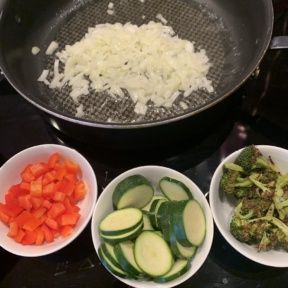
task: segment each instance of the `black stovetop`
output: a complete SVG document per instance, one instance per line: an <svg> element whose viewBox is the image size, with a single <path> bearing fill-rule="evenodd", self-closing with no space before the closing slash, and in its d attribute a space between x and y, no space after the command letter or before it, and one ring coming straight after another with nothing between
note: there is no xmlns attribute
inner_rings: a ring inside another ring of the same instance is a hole
<svg viewBox="0 0 288 288"><path fill-rule="evenodd" d="M1 81L0 88L0 165L19 151L34 145L48 143L62 144L75 148L88 158L94 169L97 177L100 193L107 184L115 177L127 169L145 164L153 164L166 166L178 170L189 177L206 193L209 189L210 180L215 169L223 157L240 148L250 143L275 145L288 149L288 50L281 51L268 51L260 67L260 73L258 78L249 80L237 93L241 99L232 120L220 127L215 127L215 131L196 145L188 142L180 147L167 148L149 153L141 157L133 151L108 151L99 147L95 148L79 142L61 134L45 122L38 110L16 93L7 82ZM109 274L101 265L94 250L89 225L77 239L61 251L45 257L29 258L15 256L0 248L1 270L0 287L126 287ZM181 285L181 287L223 287L227 288L244 287L270 287L287 288L288 270L268 267L252 262L236 252L222 237L215 228L215 235L211 252L203 266L192 278ZM274 35L288 35L288 13L286 1L275 1L276 12Z"/></svg>

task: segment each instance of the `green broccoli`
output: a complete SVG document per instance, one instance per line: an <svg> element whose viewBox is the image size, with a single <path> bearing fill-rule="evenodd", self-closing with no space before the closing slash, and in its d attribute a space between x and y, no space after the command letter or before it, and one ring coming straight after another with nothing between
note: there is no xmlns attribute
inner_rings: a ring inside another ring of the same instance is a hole
<svg viewBox="0 0 288 288"><path fill-rule="evenodd" d="M262 156L261 152L253 145L251 145L246 147L241 151L241 152L237 158L236 157L235 164L236 164L242 167L247 174L249 174L252 170L254 167L257 160L260 156Z"/></svg>
<svg viewBox="0 0 288 288"><path fill-rule="evenodd" d="M280 220L285 220L283 219L288 218L288 192L286 191L288 188L288 174L284 175L282 175L278 177L276 184L275 193L273 199L273 200L275 204L275 208L277 209Z"/></svg>
<svg viewBox="0 0 288 288"><path fill-rule="evenodd" d="M241 210L241 214L253 213L253 216L258 218L266 216L268 211L271 206L272 202L270 200L259 198L255 198L249 199L245 198L241 201L242 205Z"/></svg>
<svg viewBox="0 0 288 288"><path fill-rule="evenodd" d="M220 181L220 187L224 192L228 194L232 194L238 189L251 186L252 182L247 178L243 178L241 172L243 172L243 169L239 166L233 163L225 163L224 166L224 171Z"/></svg>
<svg viewBox="0 0 288 288"><path fill-rule="evenodd" d="M272 225L267 221L261 219L260 217L258 221L257 222L255 218L254 221L243 219L234 215L230 223L230 231L233 236L238 240L245 243L250 244L258 244L261 240L265 231Z"/></svg>
<svg viewBox="0 0 288 288"><path fill-rule="evenodd" d="M254 195L255 190L251 189L251 187L235 187L234 194L234 195L237 199L248 198L252 198L256 195Z"/></svg>
<svg viewBox="0 0 288 288"><path fill-rule="evenodd" d="M226 169L228 170L224 170L224 172L221 178L220 183L220 187L225 193L229 194L233 194L235 189L235 183L237 183L237 179L240 175L241 174L237 171L233 170Z"/></svg>
<svg viewBox="0 0 288 288"><path fill-rule="evenodd" d="M265 169L273 171L277 173L279 173L279 169L278 168L274 163L271 158L272 157L266 158L263 156L259 156L256 160L256 161L253 166L253 169Z"/></svg>

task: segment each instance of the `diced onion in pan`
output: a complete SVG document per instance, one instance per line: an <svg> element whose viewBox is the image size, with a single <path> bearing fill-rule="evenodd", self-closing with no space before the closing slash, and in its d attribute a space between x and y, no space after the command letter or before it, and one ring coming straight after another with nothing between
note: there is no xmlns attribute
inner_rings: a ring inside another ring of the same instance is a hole
<svg viewBox="0 0 288 288"><path fill-rule="evenodd" d="M58 46L59 46L57 42L53 41L52 41L48 47L45 53L47 54L45 55L51 55L57 50Z"/></svg>
<svg viewBox="0 0 288 288"><path fill-rule="evenodd" d="M113 97L124 97L124 90L126 90L135 104L135 113L140 114L145 114L147 109L146 103L150 101L157 107L163 106L170 108L181 93L185 98L197 89L205 89L209 92L213 91L212 83L206 77L211 66L204 50L196 51L192 43L177 36L171 27L152 21L139 27L128 22L123 25L119 23L111 24L99 24L89 29L84 38L72 45L66 45L65 49L56 53L56 58L54 66L54 77L51 82L50 88L61 88L67 84L71 89L70 95L77 104L80 96L89 94L89 89L99 92L106 92ZM39 78L46 79L44 73Z"/></svg>

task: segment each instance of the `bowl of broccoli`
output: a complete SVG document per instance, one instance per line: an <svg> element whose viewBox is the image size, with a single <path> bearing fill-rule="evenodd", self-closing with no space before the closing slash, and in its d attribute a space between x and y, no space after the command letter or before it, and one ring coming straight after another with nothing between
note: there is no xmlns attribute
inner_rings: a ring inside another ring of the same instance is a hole
<svg viewBox="0 0 288 288"><path fill-rule="evenodd" d="M217 227L222 235L233 248L246 257L258 263L269 266L278 267L288 267L288 150L273 146L258 145L260 146L250 145L233 153L224 159L217 168L211 180L209 195L209 199L212 213Z"/></svg>

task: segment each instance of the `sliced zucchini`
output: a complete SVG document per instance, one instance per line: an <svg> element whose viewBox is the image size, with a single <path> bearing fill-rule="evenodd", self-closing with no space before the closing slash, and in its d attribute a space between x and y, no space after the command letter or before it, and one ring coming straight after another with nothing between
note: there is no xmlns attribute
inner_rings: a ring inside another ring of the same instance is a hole
<svg viewBox="0 0 288 288"><path fill-rule="evenodd" d="M160 206L157 212L157 223L159 227L163 234L164 239L168 242L170 241L170 228L172 220L173 214L173 208L176 204L178 202L174 201L167 201Z"/></svg>
<svg viewBox="0 0 288 288"><path fill-rule="evenodd" d="M177 260L172 267L170 271L166 274L160 277L155 278L154 281L160 283L165 283L173 280L181 276L187 272L190 268L190 263L188 260L180 259L182 260Z"/></svg>
<svg viewBox="0 0 288 288"><path fill-rule="evenodd" d="M183 246L178 242L176 242L176 243L178 250L182 256L181 258L189 259L193 258L196 253L197 249L197 247L196 246L188 247Z"/></svg>
<svg viewBox="0 0 288 288"><path fill-rule="evenodd" d="M175 257L179 258L180 259L190 259L194 256L197 249L197 247L196 246L186 247L180 244L176 239L175 233L174 232L173 225L170 225L169 234L169 239L170 247Z"/></svg>
<svg viewBox="0 0 288 288"><path fill-rule="evenodd" d="M100 223L99 227L101 235L114 236L115 236L130 232L140 225L140 224L143 220L143 214L141 210L136 208L125 208L123 209L114 211L106 216Z"/></svg>
<svg viewBox="0 0 288 288"><path fill-rule="evenodd" d="M135 242L134 251L135 258L136 262L142 271L143 271L147 274L153 277L158 277L166 274L171 268L173 264L173 257L170 249L168 245L164 239L156 233L152 231L143 231L138 237Z"/></svg>
<svg viewBox="0 0 288 288"><path fill-rule="evenodd" d="M118 244L120 242L134 239L142 232L143 228L143 220L138 227L137 227L133 230L129 232L118 235L114 236L116 235L110 236L104 235L100 233L100 237L106 242L112 245Z"/></svg>
<svg viewBox="0 0 288 288"><path fill-rule="evenodd" d="M161 191L169 200L174 201L188 200L193 198L192 194L189 188L183 183L182 182L172 178L168 177L163 177L159 182L159 186Z"/></svg>
<svg viewBox="0 0 288 288"><path fill-rule="evenodd" d="M144 223L143 228L143 230L154 230L153 226L152 226L148 215L144 214L143 215L143 225Z"/></svg>
<svg viewBox="0 0 288 288"><path fill-rule="evenodd" d="M146 206L151 200L154 194L154 190L151 184L146 178L141 175L133 175L126 178L119 183L118 184L113 192L112 200L114 206L118 209L129 207L142 208Z"/></svg>
<svg viewBox="0 0 288 288"><path fill-rule="evenodd" d="M182 245L186 247L199 246L203 241L205 237L206 231L206 221L204 213L199 203L195 200L191 200L187 201L178 201L173 210L172 224L177 241Z"/></svg>
<svg viewBox="0 0 288 288"><path fill-rule="evenodd" d="M149 212L152 202L157 199L164 199L168 200L167 198L162 195L154 195L151 200L146 206L142 208L142 210L145 214L145 212Z"/></svg>
<svg viewBox="0 0 288 288"><path fill-rule="evenodd" d="M114 251L118 261L123 270L133 278L138 278L143 272L138 266L135 260L134 255L134 243L131 241L126 241L118 244L114 247Z"/></svg>
<svg viewBox="0 0 288 288"><path fill-rule="evenodd" d="M122 269L115 255L114 250L114 246L111 245L107 243L102 243L101 245L102 253L104 253L104 254L114 266L119 268Z"/></svg>
<svg viewBox="0 0 288 288"><path fill-rule="evenodd" d="M167 201L167 199L161 198L159 199L155 199L152 203L149 212L149 219L152 225L155 229L158 229L157 220L157 214L158 210L160 207L162 203Z"/></svg>
<svg viewBox="0 0 288 288"><path fill-rule="evenodd" d="M99 257L102 263L106 268L109 271L113 274L122 278L129 278L128 274L120 268L116 267L106 256L103 252L100 245L98 251Z"/></svg>

